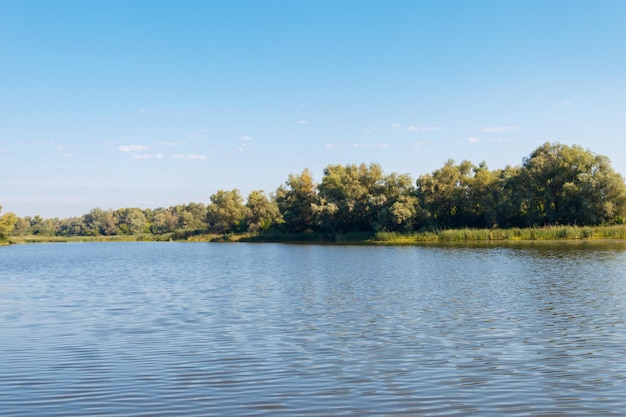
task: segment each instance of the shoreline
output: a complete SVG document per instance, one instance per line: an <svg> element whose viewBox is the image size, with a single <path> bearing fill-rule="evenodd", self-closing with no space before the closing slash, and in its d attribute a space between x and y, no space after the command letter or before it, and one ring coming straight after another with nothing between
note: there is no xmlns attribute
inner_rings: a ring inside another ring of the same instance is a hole
<svg viewBox="0 0 626 417"><path fill-rule="evenodd" d="M331 234L311 233L288 234L275 232L259 234L220 234L199 233L192 231L182 231L159 235L150 234L101 236L43 236L39 235L25 236L11 236L5 244L52 243L122 242L148 241L161 242L228 242L273 243L326 244L383 245L411 245L453 243L457 244L470 243L501 243L546 241L551 242L583 242L622 241L626 240L626 225L586 227L570 226L551 226L539 228L491 229L453 229L437 231L403 233L393 232Z"/></svg>

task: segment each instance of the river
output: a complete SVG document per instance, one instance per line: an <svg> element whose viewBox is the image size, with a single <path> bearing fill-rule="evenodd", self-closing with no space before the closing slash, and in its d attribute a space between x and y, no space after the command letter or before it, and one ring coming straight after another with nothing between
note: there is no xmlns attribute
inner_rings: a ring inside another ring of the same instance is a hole
<svg viewBox="0 0 626 417"><path fill-rule="evenodd" d="M623 415L626 403L626 243L543 243L500 246L417 246L395 247L222 243L139 243L21 244L0 249L0 416L254 416L258 415L309 416L325 415L498 416L557 415L578 416Z"/></svg>

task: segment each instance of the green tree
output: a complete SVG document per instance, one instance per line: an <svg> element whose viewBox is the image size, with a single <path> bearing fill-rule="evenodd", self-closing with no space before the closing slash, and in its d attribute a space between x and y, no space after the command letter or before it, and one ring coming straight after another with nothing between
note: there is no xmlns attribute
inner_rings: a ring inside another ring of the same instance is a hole
<svg viewBox="0 0 626 417"><path fill-rule="evenodd" d="M0 217L0 243L4 243L7 242L10 235L13 230L14 226L17 221L17 217L12 213L6 213ZM0 214L2 210L2 206L0 206Z"/></svg>
<svg viewBox="0 0 626 417"><path fill-rule="evenodd" d="M238 189L229 191L219 190L214 194L210 196L211 203L207 207L207 214L206 218L209 230L213 232L221 233L225 233L241 231L245 216L245 208L243 204L243 199Z"/></svg>
<svg viewBox="0 0 626 417"><path fill-rule="evenodd" d="M144 212L138 208L124 208L115 211L114 216L117 220L118 227L120 233L134 235L144 233L148 227L148 223Z"/></svg>
<svg viewBox="0 0 626 417"><path fill-rule="evenodd" d="M103 210L99 208L95 208L83 216L83 222L85 226L85 234L90 235L104 235L108 236L117 234L118 230L117 220L114 214L113 210Z"/></svg>
<svg viewBox="0 0 626 417"><path fill-rule="evenodd" d="M525 182L525 177L521 175L522 170L520 166L508 166L496 173L497 178L496 189L494 193L496 212L496 224L500 227L506 228L515 227L523 227L527 226L530 199L528 196L528 188Z"/></svg>
<svg viewBox="0 0 626 417"><path fill-rule="evenodd" d="M177 206L177 211L179 218L179 227L188 230L205 230L207 226L206 222L207 210L206 206L201 203L194 203L192 202L187 205Z"/></svg>
<svg viewBox="0 0 626 417"><path fill-rule="evenodd" d="M626 189L623 178L613 170L607 157L595 154L576 145L572 146L547 142L531 153L523 162L522 171L530 200L529 211L529 221L534 224L581 224L590 225L614 221L623 217L626 209Z"/></svg>
<svg viewBox="0 0 626 417"><path fill-rule="evenodd" d="M31 223L31 217L17 217L16 221L14 225L12 235L17 236L25 236L31 233L30 225Z"/></svg>
<svg viewBox="0 0 626 417"><path fill-rule="evenodd" d="M498 205L501 194L501 190L499 182L498 172L489 170L485 162L481 162L479 165L472 168L473 174L465 178L468 191L467 195L468 201L467 208L468 226L481 228L497 226L498 214Z"/></svg>
<svg viewBox="0 0 626 417"><path fill-rule="evenodd" d="M471 220L471 180L476 167L468 161L463 161L457 166L454 160L449 159L443 167L428 174L420 176L416 182L417 188L417 195L426 210L431 214L435 227L446 228L465 227Z"/></svg>
<svg viewBox="0 0 626 417"><path fill-rule="evenodd" d="M178 226L179 220L177 215L172 208L164 209L166 208L158 208L150 213L151 220L150 231L154 234L160 234L173 232Z"/></svg>
<svg viewBox="0 0 626 417"><path fill-rule="evenodd" d="M379 198L384 190L383 171L379 164L361 165L350 164L348 165L330 165L325 168L322 181L318 187L319 192L317 205L313 207L318 216L318 222L325 228L335 232L372 231L378 212L378 208L384 203L384 199Z"/></svg>
<svg viewBox="0 0 626 417"><path fill-rule="evenodd" d="M384 177L380 193L376 196L372 198L372 207L376 207L377 211L376 220L374 227L375 230L409 232L420 228L427 224L427 218L425 210L423 210L418 199L415 195L416 190L411 175L392 173Z"/></svg>
<svg viewBox="0 0 626 417"><path fill-rule="evenodd" d="M296 233L315 230L315 217L313 209L313 205L317 203L316 188L310 170L306 169L299 175L290 174L285 184L280 186L276 191L276 195L275 200L279 208L281 214L284 220L283 227L287 232Z"/></svg>
<svg viewBox="0 0 626 417"><path fill-rule="evenodd" d="M275 201L272 201L262 190L255 190L250 193L247 199L246 206L245 221L246 229L250 232L256 233L269 230L272 226L281 222L282 220L278 206Z"/></svg>
<svg viewBox="0 0 626 417"><path fill-rule="evenodd" d="M57 235L64 236L79 236L85 234L85 227L84 222L82 217L74 217L70 218L60 219L57 234Z"/></svg>

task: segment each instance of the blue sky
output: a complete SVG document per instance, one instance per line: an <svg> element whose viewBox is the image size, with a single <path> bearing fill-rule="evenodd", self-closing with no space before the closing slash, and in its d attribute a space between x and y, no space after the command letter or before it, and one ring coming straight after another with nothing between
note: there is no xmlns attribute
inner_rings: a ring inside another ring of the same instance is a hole
<svg viewBox="0 0 626 417"><path fill-rule="evenodd" d="M610 157L616 170L626 175L626 1L399 1L62 1L0 0L0 206L21 216L66 217L82 215L92 208L153 208L193 202L206 202L219 189L239 189L245 197L254 188L272 192L292 174L309 167L318 181L326 165L379 162L386 172L410 173L414 178L439 168L449 158L487 163L491 169L520 164L524 156L546 141L576 144Z"/></svg>

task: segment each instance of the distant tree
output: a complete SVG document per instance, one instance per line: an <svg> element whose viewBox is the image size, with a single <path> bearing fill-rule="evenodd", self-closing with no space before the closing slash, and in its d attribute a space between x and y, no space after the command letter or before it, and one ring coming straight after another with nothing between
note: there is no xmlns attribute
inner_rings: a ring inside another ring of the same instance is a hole
<svg viewBox="0 0 626 417"><path fill-rule="evenodd" d="M224 233L241 231L244 222L245 214L245 208L243 204L243 199L238 189L229 191L219 190L214 194L210 196L211 203L207 207L207 214L206 218L209 230L218 233Z"/></svg>
<svg viewBox="0 0 626 417"><path fill-rule="evenodd" d="M142 233L146 231L148 224L145 214L140 208L125 208L114 211L114 216L117 220L118 227L120 233L134 235Z"/></svg>
<svg viewBox="0 0 626 417"><path fill-rule="evenodd" d="M113 210L103 210L99 208L95 208L83 216L83 221L85 228L85 235L104 235L108 236L117 234L118 230L117 218L114 215Z"/></svg>
<svg viewBox="0 0 626 417"><path fill-rule="evenodd" d="M268 230L274 225L279 224L282 220L278 206L275 201L271 200L262 190L255 190L250 193L247 199L245 217L245 223L247 231L255 233Z"/></svg>
<svg viewBox="0 0 626 417"><path fill-rule="evenodd" d="M0 243L6 242L11 234L14 226L17 221L17 217L12 213L6 213L0 217ZM2 206L0 206L0 214L2 210Z"/></svg>
<svg viewBox="0 0 626 417"><path fill-rule="evenodd" d="M613 170L607 157L595 154L576 145L572 146L548 142L534 150L523 162L521 174L525 182L529 204L529 219L532 224L573 224L590 225L611 222L624 218L626 211L626 188L623 178Z"/></svg>
<svg viewBox="0 0 626 417"><path fill-rule="evenodd" d="M497 180L494 194L496 215L496 223L498 227L506 228L515 227L525 227L528 221L529 205L528 188L525 182L525 178L521 174L521 166L512 167L508 166L496 172Z"/></svg>
<svg viewBox="0 0 626 417"><path fill-rule="evenodd" d="M152 222L151 220L150 231L154 234L160 234L173 232L178 227L179 219L173 208L156 208L151 214Z"/></svg>
<svg viewBox="0 0 626 417"><path fill-rule="evenodd" d="M58 229L58 219L43 219L40 215L36 215L31 221L30 229L33 235L50 236L55 236Z"/></svg>
<svg viewBox="0 0 626 417"><path fill-rule="evenodd" d="M205 205L201 203L193 203L194 202L176 207L179 219L179 226L181 229L194 230L205 230L207 227L206 221L207 209Z"/></svg>
<svg viewBox="0 0 626 417"><path fill-rule="evenodd" d="M276 191L275 200L279 208L281 214L284 220L283 227L287 232L296 233L314 230L316 224L313 209L313 204L317 203L316 188L310 170L306 169L299 175L290 174L285 184L280 186Z"/></svg>
<svg viewBox="0 0 626 417"><path fill-rule="evenodd" d="M408 232L423 227L426 223L426 212L422 208L419 200L415 194L415 188L411 176L407 174L400 174L392 173L385 176L382 183L382 191L376 199L377 215L377 219L374 225L375 230Z"/></svg>
<svg viewBox="0 0 626 417"><path fill-rule="evenodd" d="M14 225L12 235L17 236L25 236L31 233L30 225L31 223L31 217L17 217L16 221Z"/></svg>
<svg viewBox="0 0 626 417"><path fill-rule="evenodd" d="M314 208L318 216L318 223L334 232L371 231L378 213L378 208L383 201L379 198L383 191L383 171L379 164L361 165L330 165L325 168L322 180L318 187L319 193L318 197L319 201Z"/></svg>
<svg viewBox="0 0 626 417"><path fill-rule="evenodd" d="M59 220L59 224L57 232L57 235L64 236L79 236L85 234L85 227L84 222L82 217L73 217Z"/></svg>
<svg viewBox="0 0 626 417"><path fill-rule="evenodd" d="M454 160L449 159L443 167L428 174L420 176L416 182L417 188L417 195L425 209L431 214L435 227L446 228L466 227L471 221L471 204L470 193L472 176L476 168L470 161L463 161L457 166Z"/></svg>

